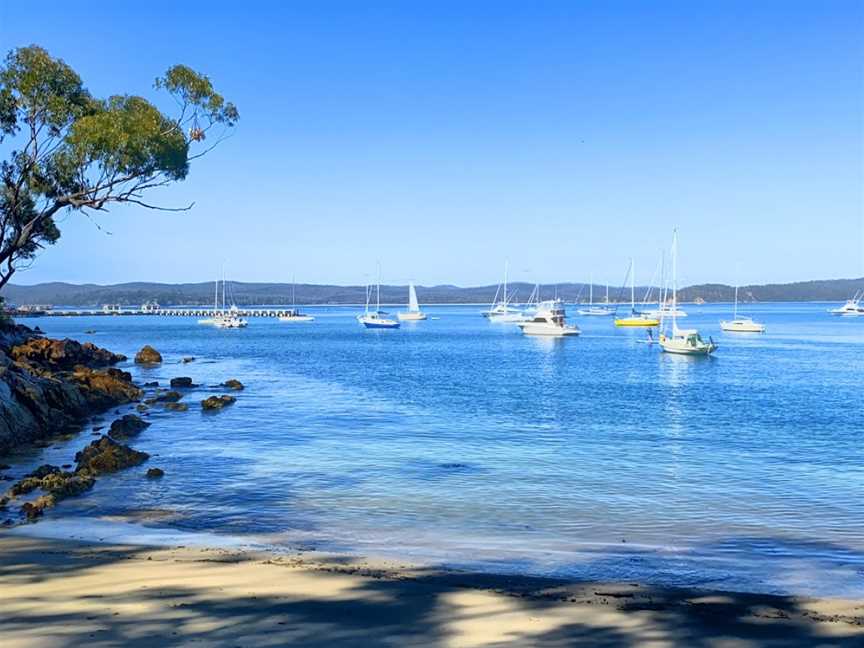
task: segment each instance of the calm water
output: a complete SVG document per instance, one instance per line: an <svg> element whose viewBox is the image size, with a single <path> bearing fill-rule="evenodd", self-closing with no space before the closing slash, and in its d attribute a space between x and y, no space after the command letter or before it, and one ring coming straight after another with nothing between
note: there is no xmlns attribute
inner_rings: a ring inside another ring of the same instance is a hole
<svg viewBox="0 0 864 648"><path fill-rule="evenodd" d="M514 326L487 323L474 307L429 307L433 319L393 331L365 331L355 322L353 308L307 309L319 318L310 325L253 319L248 329L222 332L187 319L134 317L50 318L32 320L50 335L87 339L130 356L146 342L161 350L167 362L155 370L132 369L140 380L166 380L186 374L205 387L186 398L193 405L224 379L237 378L247 385L234 407L206 416L195 405L186 413L152 412L152 426L136 441L168 475L159 482L146 482L138 469L100 480L92 495L66 502L27 532L191 541L188 532L216 534L220 539L391 556L484 569L761 591L864 596L864 321L828 317L824 303L752 306L749 313L768 323L767 335L722 334L717 323L729 307L690 305L688 321L722 344L713 360L668 356L642 343L644 331L615 330L609 318L577 318L584 335L559 341L524 338ZM44 460L61 463L91 438L86 434L62 447L21 458L19 469ZM83 515L102 518L85 530L72 521ZM176 364L187 354L198 358L192 365Z"/></svg>

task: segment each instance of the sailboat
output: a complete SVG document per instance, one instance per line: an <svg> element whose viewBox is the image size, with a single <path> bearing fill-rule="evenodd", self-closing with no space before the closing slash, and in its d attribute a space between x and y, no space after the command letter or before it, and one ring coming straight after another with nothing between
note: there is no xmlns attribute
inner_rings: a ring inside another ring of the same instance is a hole
<svg viewBox="0 0 864 648"><path fill-rule="evenodd" d="M628 275L629 274L631 282L631 311L630 316L621 317L614 320L615 327L652 327L660 325L659 319L648 316L645 314L636 310L635 305L635 263L631 257Z"/></svg>
<svg viewBox="0 0 864 648"><path fill-rule="evenodd" d="M222 311L215 316L213 324L218 328L236 329L247 327L248 321L241 317L239 309L233 302L231 307L226 309L227 280L225 279L223 273L222 307Z"/></svg>
<svg viewBox="0 0 864 648"><path fill-rule="evenodd" d="M614 315L615 311L608 306L608 284L607 287L606 306L595 305L593 301L593 273L589 280L589 303L587 308L578 309L577 314L585 316L607 316Z"/></svg>
<svg viewBox="0 0 864 648"><path fill-rule="evenodd" d="M427 315L420 310L415 287L413 283L409 283L409 297L408 310L398 312L397 316L400 321L416 321L427 320Z"/></svg>
<svg viewBox="0 0 864 648"><path fill-rule="evenodd" d="M213 316L208 318L200 319L198 321L199 324L210 325L215 325L218 309L219 285L220 281L217 274L217 278L215 282Z"/></svg>
<svg viewBox="0 0 864 648"><path fill-rule="evenodd" d="M388 314L380 309L380 264L378 270L378 278L376 288L376 307L375 311L370 311L369 306L371 295L371 286L367 285L366 296L366 303L364 313L357 316L357 320L367 328L382 329L394 329L400 327L400 321L388 317Z"/></svg>
<svg viewBox="0 0 864 648"><path fill-rule="evenodd" d="M697 329L679 329L677 323L677 228L673 232L672 255L672 285L671 308L671 329L668 334L663 331L659 337L659 343L662 350L667 353L683 355L708 356L718 348L710 337L708 342L704 341Z"/></svg>
<svg viewBox="0 0 864 648"><path fill-rule="evenodd" d="M751 317L738 317L738 293L739 289L736 284L735 293L733 315L733 319L729 321L724 320L720 322L721 330L728 332L737 332L764 333L766 330L766 325L756 322Z"/></svg>
<svg viewBox="0 0 864 648"><path fill-rule="evenodd" d="M310 315L302 313L299 309L296 308L295 290L296 284L294 277L292 275L292 307L279 316L279 321L297 323L314 321L314 317Z"/></svg>
<svg viewBox="0 0 864 648"><path fill-rule="evenodd" d="M508 265L505 261L502 299L499 302L498 297L501 292L502 287L500 284L489 310L480 313L491 322L507 323L514 322L520 322L526 320L525 316L520 310L513 307L509 303L507 290L508 286L507 280Z"/></svg>

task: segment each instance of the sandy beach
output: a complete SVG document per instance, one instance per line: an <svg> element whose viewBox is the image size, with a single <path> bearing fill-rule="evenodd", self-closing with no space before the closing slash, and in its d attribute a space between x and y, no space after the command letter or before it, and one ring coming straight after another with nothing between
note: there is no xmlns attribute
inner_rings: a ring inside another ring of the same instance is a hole
<svg viewBox="0 0 864 648"><path fill-rule="evenodd" d="M202 645L206 646L529 646L815 646L864 645L864 602L669 589L626 584L570 583L546 579L453 572L335 556L264 554L219 549L165 548L88 544L62 540L46 540L8 534L0 537L0 636L5 647Z"/></svg>

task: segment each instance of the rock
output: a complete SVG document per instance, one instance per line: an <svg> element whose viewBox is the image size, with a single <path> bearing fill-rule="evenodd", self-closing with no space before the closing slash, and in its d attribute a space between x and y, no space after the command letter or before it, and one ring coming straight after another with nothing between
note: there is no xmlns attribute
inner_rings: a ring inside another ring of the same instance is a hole
<svg viewBox="0 0 864 648"><path fill-rule="evenodd" d="M98 432L103 429L104 429L105 426L101 425L100 426L96 426L92 428L93 433L94 432Z"/></svg>
<svg viewBox="0 0 864 648"><path fill-rule="evenodd" d="M55 465L47 464L46 463L24 476L28 478L32 478L41 479L49 475L61 473L61 469Z"/></svg>
<svg viewBox="0 0 864 648"><path fill-rule="evenodd" d="M232 404L236 401L235 397L228 395L222 395L218 396L211 396L201 401L202 410L219 410L228 405Z"/></svg>
<svg viewBox="0 0 864 648"><path fill-rule="evenodd" d="M135 356L134 361L138 364L158 364L162 362L162 355L150 345L145 345Z"/></svg>
<svg viewBox="0 0 864 648"><path fill-rule="evenodd" d="M142 387L150 388L159 386L159 382L157 381L153 381L149 382L145 382Z"/></svg>
<svg viewBox="0 0 864 648"><path fill-rule="evenodd" d="M0 464L0 470L7 470L11 468L11 466L7 464L1 463Z"/></svg>
<svg viewBox="0 0 864 648"><path fill-rule="evenodd" d="M77 464L77 473L84 473L94 476L107 473L111 473L141 464L149 458L148 453L137 451L106 436L100 437L75 455L75 460Z"/></svg>
<svg viewBox="0 0 864 648"><path fill-rule="evenodd" d="M148 411L149 409L149 404L146 404L142 403L137 405L136 406L136 410L140 413L144 413Z"/></svg>
<svg viewBox="0 0 864 648"><path fill-rule="evenodd" d="M140 399L142 391L132 383L131 374L115 368L110 368L103 370L96 370L79 365L68 377L69 381L76 385L89 406L93 408L102 410L118 404L128 403Z"/></svg>
<svg viewBox="0 0 864 648"><path fill-rule="evenodd" d="M164 476L164 471L159 468L151 468L147 470L146 477L150 479L160 478Z"/></svg>
<svg viewBox="0 0 864 648"><path fill-rule="evenodd" d="M125 355L115 354L105 349L100 348L89 342L82 344L76 341L68 339L59 340L42 338L36 338L10 348L9 356L18 363L34 365L54 371L59 370L70 370L79 365L92 368L108 366L127 359Z"/></svg>
<svg viewBox="0 0 864 648"><path fill-rule="evenodd" d="M86 334L94 334L97 332L93 329L88 329L83 332Z"/></svg>
<svg viewBox="0 0 864 648"><path fill-rule="evenodd" d="M239 391L244 389L244 385L238 380L234 379L229 379L224 382L220 385L230 389Z"/></svg>
<svg viewBox="0 0 864 648"><path fill-rule="evenodd" d="M160 394L155 397L155 402L177 402L184 396L176 391L167 391L167 392Z"/></svg>
<svg viewBox="0 0 864 648"><path fill-rule="evenodd" d="M124 439L136 436L145 429L152 425L133 414L128 414L114 421L111 425L108 434L113 439Z"/></svg>
<svg viewBox="0 0 864 648"><path fill-rule="evenodd" d="M190 388L194 386L191 377L177 377L170 380L170 388Z"/></svg>
<svg viewBox="0 0 864 648"><path fill-rule="evenodd" d="M189 406L185 403L173 402L169 402L164 405L165 410L176 411L187 411Z"/></svg>
<svg viewBox="0 0 864 648"><path fill-rule="evenodd" d="M190 363L195 361L195 357L188 356L190 357L183 357L181 361L184 364Z"/></svg>

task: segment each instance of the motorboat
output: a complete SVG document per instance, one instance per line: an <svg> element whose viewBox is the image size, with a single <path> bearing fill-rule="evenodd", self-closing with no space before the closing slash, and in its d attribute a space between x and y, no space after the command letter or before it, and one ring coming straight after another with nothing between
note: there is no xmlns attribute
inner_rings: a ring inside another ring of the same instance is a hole
<svg viewBox="0 0 864 648"><path fill-rule="evenodd" d="M561 337L579 335L581 332L578 326L566 324L566 314L563 301L558 299L544 301L539 303L536 311L531 319L517 324L522 331L526 335Z"/></svg>
<svg viewBox="0 0 864 648"><path fill-rule="evenodd" d="M864 316L864 306L862 306L861 302L864 297L864 290L856 293L851 299L847 300L845 304L839 307L831 309L828 312L833 315L840 316Z"/></svg>

